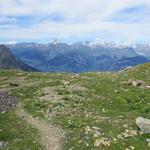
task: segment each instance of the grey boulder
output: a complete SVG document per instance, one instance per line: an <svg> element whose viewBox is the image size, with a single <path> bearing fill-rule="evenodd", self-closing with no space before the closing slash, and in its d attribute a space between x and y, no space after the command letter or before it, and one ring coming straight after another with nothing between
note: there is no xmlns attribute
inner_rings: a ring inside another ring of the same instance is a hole
<svg viewBox="0 0 150 150"><path fill-rule="evenodd" d="M136 117L136 125L140 128L142 132L147 134L150 133L150 119L147 119L142 117L138 117L137 119Z"/></svg>

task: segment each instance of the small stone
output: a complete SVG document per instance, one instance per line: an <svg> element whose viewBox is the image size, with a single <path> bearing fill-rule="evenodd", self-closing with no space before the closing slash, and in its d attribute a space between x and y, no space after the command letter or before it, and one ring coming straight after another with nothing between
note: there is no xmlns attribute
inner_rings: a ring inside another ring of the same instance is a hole
<svg viewBox="0 0 150 150"><path fill-rule="evenodd" d="M119 93L119 91L117 90L113 91L116 93Z"/></svg>
<svg viewBox="0 0 150 150"><path fill-rule="evenodd" d="M105 112L105 108L103 108L102 111Z"/></svg>
<svg viewBox="0 0 150 150"><path fill-rule="evenodd" d="M34 143L36 143L35 139L33 142Z"/></svg>
<svg viewBox="0 0 150 150"><path fill-rule="evenodd" d="M146 85L145 88L150 89L150 85Z"/></svg>
<svg viewBox="0 0 150 150"><path fill-rule="evenodd" d="M150 143L150 139L146 139L147 142Z"/></svg>
<svg viewBox="0 0 150 150"><path fill-rule="evenodd" d="M89 144L86 142L85 143L85 144L88 148Z"/></svg>
<svg viewBox="0 0 150 150"><path fill-rule="evenodd" d="M127 83L128 85L132 85L132 81L130 79Z"/></svg>
<svg viewBox="0 0 150 150"><path fill-rule="evenodd" d="M95 148L96 147L99 147L100 145L99 140L96 140L94 143Z"/></svg>
<svg viewBox="0 0 150 150"><path fill-rule="evenodd" d="M15 87L20 86L18 85L20 84L16 83L11 82L10 84L9 82L10 86L14 86Z"/></svg>
<svg viewBox="0 0 150 150"><path fill-rule="evenodd" d="M96 147L103 146L110 146L110 141L106 138L100 138L102 139L97 139L94 143L95 148Z"/></svg>
<svg viewBox="0 0 150 150"><path fill-rule="evenodd" d="M73 150L75 148L73 147L72 147L67 150Z"/></svg>
<svg viewBox="0 0 150 150"><path fill-rule="evenodd" d="M127 129L124 131L127 133L130 131Z"/></svg>
<svg viewBox="0 0 150 150"><path fill-rule="evenodd" d="M141 131L139 131L139 135L143 135L144 133Z"/></svg>
<svg viewBox="0 0 150 150"><path fill-rule="evenodd" d="M122 140L123 139L124 139L122 135L123 134L119 134L118 133L117 138Z"/></svg>
<svg viewBox="0 0 150 150"><path fill-rule="evenodd" d="M135 130L131 130L129 133L134 136L137 136L138 134L139 133Z"/></svg>
<svg viewBox="0 0 150 150"><path fill-rule="evenodd" d="M127 133L123 133L123 137L127 138L130 137L132 137Z"/></svg>
<svg viewBox="0 0 150 150"><path fill-rule="evenodd" d="M88 118L89 116L87 113L85 117Z"/></svg>
<svg viewBox="0 0 150 150"><path fill-rule="evenodd" d="M85 128L85 131L90 132L93 130L88 126Z"/></svg>
<svg viewBox="0 0 150 150"><path fill-rule="evenodd" d="M98 137L102 134L98 131L95 131L94 135L92 136L97 137Z"/></svg>
<svg viewBox="0 0 150 150"><path fill-rule="evenodd" d="M0 141L0 149L4 149L5 148L7 144L3 141Z"/></svg>
<svg viewBox="0 0 150 150"><path fill-rule="evenodd" d="M1 141L0 142L0 149L4 148L3 147L3 143L5 142Z"/></svg>
<svg viewBox="0 0 150 150"><path fill-rule="evenodd" d="M118 140L115 138L112 140L115 142Z"/></svg>
<svg viewBox="0 0 150 150"><path fill-rule="evenodd" d="M82 142L82 140L79 140L78 143L81 144Z"/></svg>
<svg viewBox="0 0 150 150"><path fill-rule="evenodd" d="M146 140L148 143L148 147L150 147L150 139L146 139Z"/></svg>
<svg viewBox="0 0 150 150"><path fill-rule="evenodd" d="M101 130L97 127L93 126L92 129L97 130Z"/></svg>
<svg viewBox="0 0 150 150"><path fill-rule="evenodd" d="M130 146L130 149L132 150L136 149L132 146Z"/></svg>
<svg viewBox="0 0 150 150"><path fill-rule="evenodd" d="M124 128L128 128L128 125L124 124L123 126Z"/></svg>
<svg viewBox="0 0 150 150"><path fill-rule="evenodd" d="M37 120L39 120L39 117L36 117Z"/></svg>

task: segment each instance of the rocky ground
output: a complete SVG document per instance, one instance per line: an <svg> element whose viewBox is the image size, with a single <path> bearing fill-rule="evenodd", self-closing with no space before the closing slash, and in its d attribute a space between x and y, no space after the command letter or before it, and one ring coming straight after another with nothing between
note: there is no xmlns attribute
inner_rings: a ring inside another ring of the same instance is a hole
<svg viewBox="0 0 150 150"><path fill-rule="evenodd" d="M65 137L64 133L61 128L55 125L53 125L49 122L46 122L45 120L37 118L34 118L32 115L25 111L21 105L20 103L19 105L18 103L16 112L17 116L18 116L24 120L28 123L35 127L39 131L40 135L41 143L43 146L45 150L63 150L64 141Z"/></svg>
<svg viewBox="0 0 150 150"><path fill-rule="evenodd" d="M15 107L18 101L16 97L13 97L8 94L8 92L6 92L0 91L0 113L4 113L11 110L11 109Z"/></svg>
<svg viewBox="0 0 150 150"><path fill-rule="evenodd" d="M0 71L0 85L1 91L8 91L7 94L2 94L2 104L13 98L16 97L22 105L21 109L11 109L1 111L0 118L2 123L0 123L0 141L3 145L7 143L7 149L35 149L39 150L44 149L44 146L50 147L52 139L57 139L53 141L60 144L62 139L65 140L61 146L57 145L59 150L60 147L66 150L127 150L149 150L150 142L149 126L150 106L150 64L144 64L144 65L118 72L94 73L71 74L61 73L29 73L14 71ZM17 121L19 118L21 119L17 125ZM11 103L9 108L13 107ZM37 128L37 132L33 131ZM46 122L50 123L48 126ZM16 100L14 106L17 102ZM13 112L17 110L16 113ZM55 135L56 130L56 136L52 136Z"/></svg>
<svg viewBox="0 0 150 150"><path fill-rule="evenodd" d="M10 111L14 108L16 109L15 112L18 117L24 120L29 124L33 126L34 128L38 129L40 135L41 143L41 144L45 150L63 150L63 144L65 140L65 134L63 130L59 127L55 125L53 125L49 122L46 122L45 120L37 118L34 118L32 115L25 111L21 104L22 103L16 104L18 103L17 98L9 95L8 92L6 92L0 91L0 113L4 114ZM0 141L0 149L4 149L7 147L8 143L3 141Z"/></svg>

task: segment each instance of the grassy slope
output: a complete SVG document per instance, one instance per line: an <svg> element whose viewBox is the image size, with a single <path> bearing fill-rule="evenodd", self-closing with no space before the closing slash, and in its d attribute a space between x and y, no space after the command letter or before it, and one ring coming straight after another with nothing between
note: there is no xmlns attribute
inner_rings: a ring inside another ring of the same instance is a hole
<svg viewBox="0 0 150 150"><path fill-rule="evenodd" d="M16 116L14 112L13 111L8 113L2 114L0 114L0 130L1 128L0 137L0 141L2 141L7 144L7 147L3 148L5 149L14 150L19 149L17 150L33 149L31 150L38 149L42 149L41 145L38 142L39 137L38 136L36 129L35 129L29 125L28 125Z"/></svg>
<svg viewBox="0 0 150 150"><path fill-rule="evenodd" d="M66 135L68 139L65 148L67 150L70 148L73 150L94 150L98 149L123 150L132 146L137 150L147 150L149 149L147 145L146 138L150 138L150 135L140 135L133 137L115 141L114 143L113 139L116 139L118 134L123 133L126 125L128 129L137 130L135 123L135 117L141 116L149 118L150 116L150 93L149 89L143 89L139 87L136 87L123 84L124 81L128 81L128 79L136 79L145 81L146 83L150 83L150 64L145 64L130 70L117 73L84 73L79 75L75 75L60 73L28 73L13 71L0 71L0 88L10 88L11 94L20 98L25 105L25 108L35 116L42 117L62 126L66 131ZM91 129L94 126L100 128L102 133L101 137L109 138L111 141L111 146L102 147L100 148L94 147L94 142L96 139L91 132L85 134L85 129L88 125ZM57 103L53 103L50 101L40 101L39 97L43 95L42 90L45 87L53 88L61 98ZM6 131L4 130L4 135L9 133L13 126L11 126L11 120L19 120L16 116L11 113L1 114L0 117L4 120L0 124L3 130L5 122L8 124ZM26 145L37 133L30 127L24 129L21 135L26 139L28 138L30 131L33 133L29 140L25 140L21 145ZM17 130L9 134L14 136L12 138L0 136L0 141L10 141L10 148L13 140L21 133ZM9 86L10 80L14 82L19 82L20 86L13 88ZM55 114L53 119L50 119L46 114L47 110L51 113ZM39 146L37 143L33 144L32 142L28 144L32 150L34 146ZM19 128L24 123L20 121ZM20 144L15 144L16 148ZM67 85L65 81L69 81ZM81 89L76 85L80 85ZM2 80L6 78L9 80ZM77 88L70 88L75 86Z"/></svg>

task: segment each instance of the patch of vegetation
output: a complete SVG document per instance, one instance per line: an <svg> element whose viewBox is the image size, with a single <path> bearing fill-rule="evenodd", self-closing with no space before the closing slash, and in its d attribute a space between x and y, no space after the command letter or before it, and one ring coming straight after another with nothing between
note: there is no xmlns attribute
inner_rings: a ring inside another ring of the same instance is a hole
<svg viewBox="0 0 150 150"><path fill-rule="evenodd" d="M100 149L113 150L122 150L126 149L145 150L149 149L146 139L150 137L150 135L138 134L139 130L136 126L135 121L136 117L142 116L150 119L150 94L149 89L142 86L134 86L126 83L130 80L142 80L146 85L150 85L150 64L145 64L128 70L115 73L105 72L107 73L88 73L76 74L54 73L25 73L21 76L28 77L18 87L10 88L4 81L1 86L7 85L12 95L17 96L24 105L26 110L34 116L45 118L46 120L50 120L59 125L66 131L67 141L65 148L67 150L96 150ZM1 79L4 76L8 78L7 83L9 83L12 78L7 71L2 71L0 74ZM138 133L127 137L121 137L119 136L129 131ZM50 87L49 90L52 88L55 92L51 91L48 93L43 93L42 89L46 87ZM48 97L46 101L41 101L39 96L47 96L53 94L52 98ZM105 144L101 144L97 146L96 140L104 140ZM18 77L18 72L13 72L13 79ZM53 101L54 96L59 96L58 101ZM28 144L32 146L32 142Z"/></svg>
<svg viewBox="0 0 150 150"><path fill-rule="evenodd" d="M11 112L3 113L5 114L0 114L0 140L3 144L4 145L2 149L5 150L14 150L18 149L21 150L30 149L35 150L33 149L39 150L43 149L39 143L39 138L37 130L32 127L24 122L24 121L18 118L12 110Z"/></svg>

